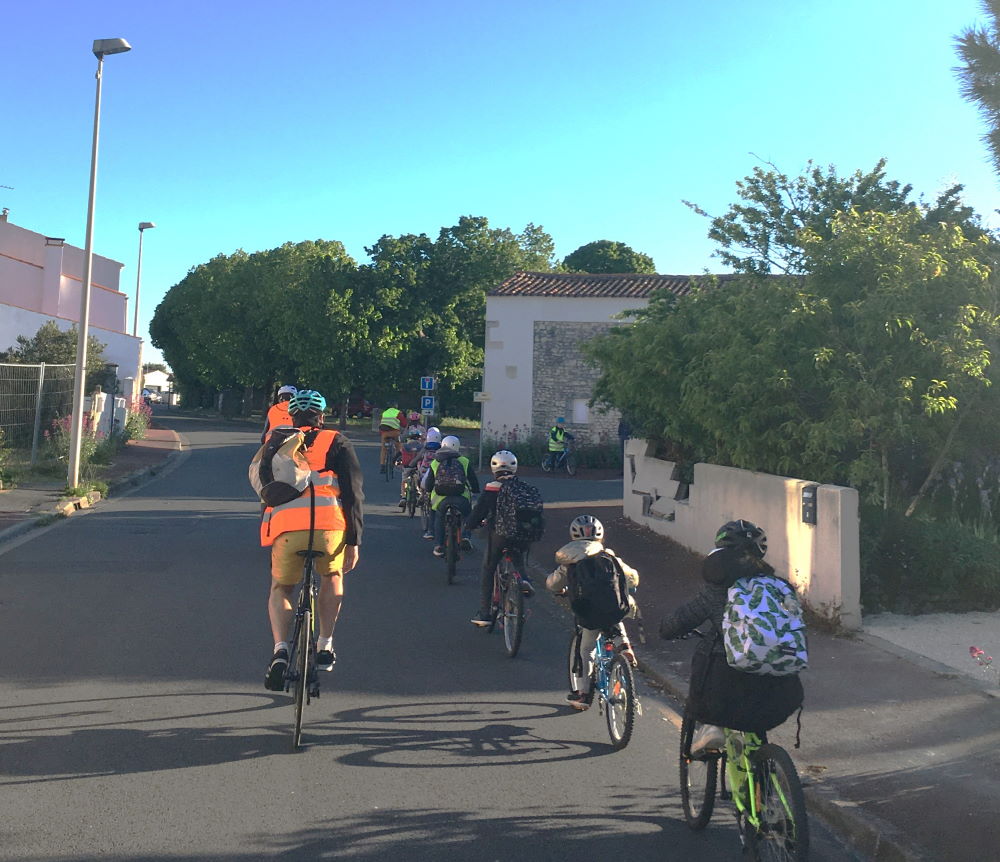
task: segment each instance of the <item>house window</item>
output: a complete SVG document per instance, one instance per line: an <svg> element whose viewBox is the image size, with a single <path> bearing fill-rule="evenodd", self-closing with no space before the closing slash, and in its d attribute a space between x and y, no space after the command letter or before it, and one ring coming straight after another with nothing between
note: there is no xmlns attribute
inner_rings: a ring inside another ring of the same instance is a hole
<svg viewBox="0 0 1000 862"><path fill-rule="evenodd" d="M572 420L574 424L589 424L589 409L587 399L574 399L572 405Z"/></svg>

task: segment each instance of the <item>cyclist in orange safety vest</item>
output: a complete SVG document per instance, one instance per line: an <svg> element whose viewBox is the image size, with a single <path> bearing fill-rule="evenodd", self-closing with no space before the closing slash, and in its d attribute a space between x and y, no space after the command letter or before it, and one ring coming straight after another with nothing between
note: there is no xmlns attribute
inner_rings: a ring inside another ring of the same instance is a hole
<svg viewBox="0 0 1000 862"><path fill-rule="evenodd" d="M319 670L331 670L336 660L332 637L343 599L343 576L358 563L363 525L363 481L361 468L352 444L346 436L335 430L322 428L326 401L320 393L310 390L300 390L288 401L291 424L305 432L305 455L311 469L311 478L315 499L308 488L297 498L283 505L265 508L260 528L260 545L271 548L271 585L268 608L274 643L274 651L266 673L265 688L283 692L289 652L288 636L293 618L292 592L301 579L303 560L296 552L309 548L310 532L313 532L313 548L326 554L314 561L320 584L317 605L319 629L316 664Z"/></svg>
<svg viewBox="0 0 1000 862"><path fill-rule="evenodd" d="M288 426L292 424L288 409L288 402L297 391L297 387L290 385L283 385L278 389L276 402L267 411L264 428L261 434L262 445L271 429L280 426Z"/></svg>

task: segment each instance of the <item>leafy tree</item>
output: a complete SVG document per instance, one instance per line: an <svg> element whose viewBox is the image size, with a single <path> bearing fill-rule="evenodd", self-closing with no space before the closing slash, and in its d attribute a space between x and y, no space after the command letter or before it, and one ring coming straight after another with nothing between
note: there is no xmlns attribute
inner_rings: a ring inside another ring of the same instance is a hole
<svg viewBox="0 0 1000 862"><path fill-rule="evenodd" d="M732 205L723 216L713 217L695 204L685 201L690 208L711 220L709 235L722 246L716 253L723 262L737 272L760 275L776 272L791 275L803 275L807 270L808 258L800 236L807 231L824 239L830 238L835 215L855 211L895 212L907 207L912 186L886 179L885 159L881 159L869 172L858 171L846 178L839 177L833 165L823 170L809 161L803 174L792 179L768 163L767 169L757 166L750 175L737 183L737 192L743 202ZM981 231L970 209L963 206L959 196L962 186L956 185L943 192L933 204L922 211L925 224L947 221L965 225L969 233L980 235Z"/></svg>
<svg viewBox="0 0 1000 862"><path fill-rule="evenodd" d="M624 243L606 240L600 240L583 245L568 255L563 261L563 267L569 271L597 274L634 273L652 274L656 272L653 260L650 256L634 250Z"/></svg>
<svg viewBox="0 0 1000 862"><path fill-rule="evenodd" d="M997 403L990 386L990 345L997 345L997 293L990 267L997 249L981 232L968 235L960 224L931 220L933 208L908 205L889 212L838 210L815 230L804 226L784 235L800 278L761 278L755 275L703 285L686 297L658 296L630 327L623 327L592 343L587 350L602 368L594 398L644 419L644 434L672 442L682 457L857 486L867 500L913 511L947 455L957 452L969 416L978 416L977 424L996 425ZM965 214L955 197L948 205L955 214ZM788 224L776 208L776 225Z"/></svg>
<svg viewBox="0 0 1000 862"><path fill-rule="evenodd" d="M55 364L72 364L76 363L77 345L79 336L76 324L62 331L54 321L48 321L41 326L33 337L17 336L15 345L0 354L0 361L13 363L36 364L40 363ZM88 334L86 368L89 386L92 380L103 377L103 371L107 361L103 352L106 346L93 335Z"/></svg>
<svg viewBox="0 0 1000 862"><path fill-rule="evenodd" d="M1000 173L1000 0L983 0L983 9L990 22L984 27L969 27L956 38L956 46L963 65L955 70L959 76L963 98L977 104L988 129L983 139L991 155L995 171Z"/></svg>
<svg viewBox="0 0 1000 862"><path fill-rule="evenodd" d="M157 371L167 373L167 366L162 363L144 363L142 369L144 373L156 372Z"/></svg>

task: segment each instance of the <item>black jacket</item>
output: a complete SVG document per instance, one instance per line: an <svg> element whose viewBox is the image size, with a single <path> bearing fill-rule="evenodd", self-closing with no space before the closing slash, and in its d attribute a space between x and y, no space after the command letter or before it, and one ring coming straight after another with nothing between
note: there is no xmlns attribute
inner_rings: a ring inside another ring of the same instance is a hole
<svg viewBox="0 0 1000 862"><path fill-rule="evenodd" d="M677 638L707 623L709 627L702 642L698 646L698 650L709 653L714 645L721 651L721 627L729 589L737 579L771 570L769 565L745 553L731 548L714 549L705 559L702 568L703 587L695 597L663 618L660 623L660 636L665 639Z"/></svg>

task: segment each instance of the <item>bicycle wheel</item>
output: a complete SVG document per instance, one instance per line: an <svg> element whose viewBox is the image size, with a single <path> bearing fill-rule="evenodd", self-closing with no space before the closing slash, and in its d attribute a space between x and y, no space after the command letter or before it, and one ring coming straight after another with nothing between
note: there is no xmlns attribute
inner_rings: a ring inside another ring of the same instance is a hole
<svg viewBox="0 0 1000 862"><path fill-rule="evenodd" d="M565 457L565 467L567 472L571 477L576 475L577 468L575 456L571 453L567 453Z"/></svg>
<svg viewBox="0 0 1000 862"><path fill-rule="evenodd" d="M390 482L393 477L395 454L391 447L386 449L385 476L387 482Z"/></svg>
<svg viewBox="0 0 1000 862"><path fill-rule="evenodd" d="M608 687L605 714L613 749L617 751L623 749L629 742L633 732L636 709L635 681L631 666L622 656L618 655L612 660L608 675Z"/></svg>
<svg viewBox="0 0 1000 862"><path fill-rule="evenodd" d="M303 708L306 702L307 679L309 668L309 656L311 644L311 611L307 608L304 612L295 647L296 653L294 662L296 675L294 686L294 703L295 713L293 737L293 751L298 750L300 746Z"/></svg>
<svg viewBox="0 0 1000 862"><path fill-rule="evenodd" d="M522 640L524 620L524 600L520 582L514 571L508 570L506 582L506 588L503 598L503 615L504 637L507 654L512 658L517 655Z"/></svg>
<svg viewBox="0 0 1000 862"><path fill-rule="evenodd" d="M720 756L714 754L701 758L693 758L690 754L690 747L697 723L692 714L690 705L686 703L683 717L680 738L680 787L682 807L689 827L696 831L703 830L708 823L713 811L718 777Z"/></svg>
<svg viewBox="0 0 1000 862"><path fill-rule="evenodd" d="M777 744L765 743L751 757L757 801L757 810L760 826L755 835L751 829L750 850L753 858L759 860L788 860L792 862L803 862L809 858L809 827L803 791L799 777L789 754Z"/></svg>
<svg viewBox="0 0 1000 862"><path fill-rule="evenodd" d="M407 509L409 517L414 518L417 506L417 493L411 478L407 486Z"/></svg>
<svg viewBox="0 0 1000 862"><path fill-rule="evenodd" d="M445 556L447 575L447 584L451 585L454 581L456 571L458 552L458 541L456 535L456 528L453 522L455 517L451 514L453 510L449 507L442 516L445 517Z"/></svg>
<svg viewBox="0 0 1000 862"><path fill-rule="evenodd" d="M420 497L420 504L423 532L426 533L429 531L430 523L430 508L429 501L426 494L422 494Z"/></svg>
<svg viewBox="0 0 1000 862"><path fill-rule="evenodd" d="M542 457L541 466L544 472L551 472L553 468L553 461L552 456L548 454Z"/></svg>

